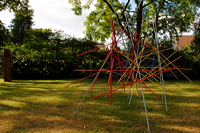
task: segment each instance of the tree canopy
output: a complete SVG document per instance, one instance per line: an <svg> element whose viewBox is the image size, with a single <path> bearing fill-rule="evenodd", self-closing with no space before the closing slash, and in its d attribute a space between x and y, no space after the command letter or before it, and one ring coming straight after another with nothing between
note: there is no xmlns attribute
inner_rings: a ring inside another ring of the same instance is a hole
<svg viewBox="0 0 200 133"><path fill-rule="evenodd" d="M21 43L23 42L18 40L22 40L22 39L25 34L25 29L27 29L31 28L32 24L33 24L32 19L33 14L33 10L30 10L29 7L29 0L1 0L0 3L0 11L6 10L7 9L10 11L14 12L15 16L15 17L12 21L11 27L12 29L12 40L14 39L15 41L13 42ZM4 46L9 43L11 37L10 34L9 29L5 27L4 23L0 20L0 46Z"/></svg>
<svg viewBox="0 0 200 133"><path fill-rule="evenodd" d="M150 36L154 37L155 32L153 29L153 24L157 25L157 30L158 34L162 35L168 35L172 40L176 36L191 29L191 24L195 21L197 12L200 6L200 0L192 1L194 0L176 0L172 1L168 0L134 0L132 1L128 0L123 3L118 0L97 0L97 3L95 4L96 10L92 11L88 17L85 23L86 29L86 36L90 37L94 40L98 40L105 41L106 38L110 37L111 31L110 22L110 17L111 13L119 22L119 27L123 28L125 25L124 21L126 21L126 17L132 21L131 25L135 28L135 32L138 36L137 35L138 40L142 35L143 37ZM81 15L81 11L86 7L89 8L88 4L92 4L90 0L86 1L86 5L79 0L70 0L69 2L73 5L73 9L75 12L75 14ZM132 11L130 14L130 10Z"/></svg>
<svg viewBox="0 0 200 133"><path fill-rule="evenodd" d="M86 27L86 32L85 30L86 36L87 38L93 40L93 41L97 41L99 40L103 42L104 42L106 38L109 38L112 30L111 27L111 16L113 16L113 12L109 9L106 3L102 2L100 2L101 0L96 4L95 3L96 10L92 11L89 15L84 23L84 24ZM114 10L122 11L124 7L119 1L115 1L114 4L116 5L112 8L114 8Z"/></svg>

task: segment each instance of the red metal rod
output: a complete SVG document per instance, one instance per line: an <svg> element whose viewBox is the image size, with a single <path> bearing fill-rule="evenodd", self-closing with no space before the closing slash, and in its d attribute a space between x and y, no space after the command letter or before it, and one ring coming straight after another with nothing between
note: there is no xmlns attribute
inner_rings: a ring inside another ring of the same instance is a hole
<svg viewBox="0 0 200 133"><path fill-rule="evenodd" d="M147 86L146 87L146 83L145 85L142 81L141 84L142 82L143 86L145 89L150 91L150 93L151 91L153 95L154 94L158 99L162 101L162 98L161 98L156 94Z"/></svg>

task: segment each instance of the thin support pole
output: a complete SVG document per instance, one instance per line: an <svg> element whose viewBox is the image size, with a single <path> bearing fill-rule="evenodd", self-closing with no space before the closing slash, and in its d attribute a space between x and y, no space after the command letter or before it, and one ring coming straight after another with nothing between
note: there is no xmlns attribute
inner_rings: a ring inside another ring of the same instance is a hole
<svg viewBox="0 0 200 133"><path fill-rule="evenodd" d="M161 84L163 89L161 89L162 98L165 105L166 113L168 110L167 104L166 91L164 83L164 77L162 72L160 75L160 84ZM162 71L162 63L161 65L162 62L161 61L159 49L157 37L157 27L155 23L154 23L153 27L155 32L155 42L157 49L157 55L159 66L159 70Z"/></svg>

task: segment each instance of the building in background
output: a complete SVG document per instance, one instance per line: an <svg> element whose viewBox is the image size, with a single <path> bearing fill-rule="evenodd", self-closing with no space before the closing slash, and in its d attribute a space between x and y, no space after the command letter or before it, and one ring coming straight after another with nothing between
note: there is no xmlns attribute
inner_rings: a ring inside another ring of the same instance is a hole
<svg viewBox="0 0 200 133"><path fill-rule="evenodd" d="M194 38L194 35L182 35L181 37L180 35L178 42L177 43L177 47L178 49L182 49L184 47L188 44L191 44Z"/></svg>

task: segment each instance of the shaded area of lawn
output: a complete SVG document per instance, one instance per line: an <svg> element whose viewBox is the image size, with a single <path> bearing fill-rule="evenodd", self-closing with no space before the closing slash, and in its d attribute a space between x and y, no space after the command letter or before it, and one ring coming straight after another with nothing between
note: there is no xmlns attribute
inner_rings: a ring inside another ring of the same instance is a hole
<svg viewBox="0 0 200 133"><path fill-rule="evenodd" d="M105 95L90 101L86 100L109 90L109 86L106 85L107 81L101 79L94 89L86 98L79 110L77 115L73 115L74 111L78 105L89 86L92 80L87 80L66 88L63 87L75 80L15 80L11 83L5 82L1 78L0 85L0 132L5 133L22 132L60 132L64 133L75 132L125 132L129 133L134 132L138 133L147 131L145 116L141 103L138 97L134 94L130 106L127 101L127 91L125 94L121 89L113 93L113 104L109 105L109 95ZM200 82L196 81L192 84L186 81L167 81L166 86L167 92L168 112L165 112L165 106L153 95L149 92L145 91L145 95L147 106L151 131L153 133L179 132L190 133L200 132L200 108ZM161 92L155 86L150 83L146 83L158 94ZM120 85L114 84L114 88Z"/></svg>

